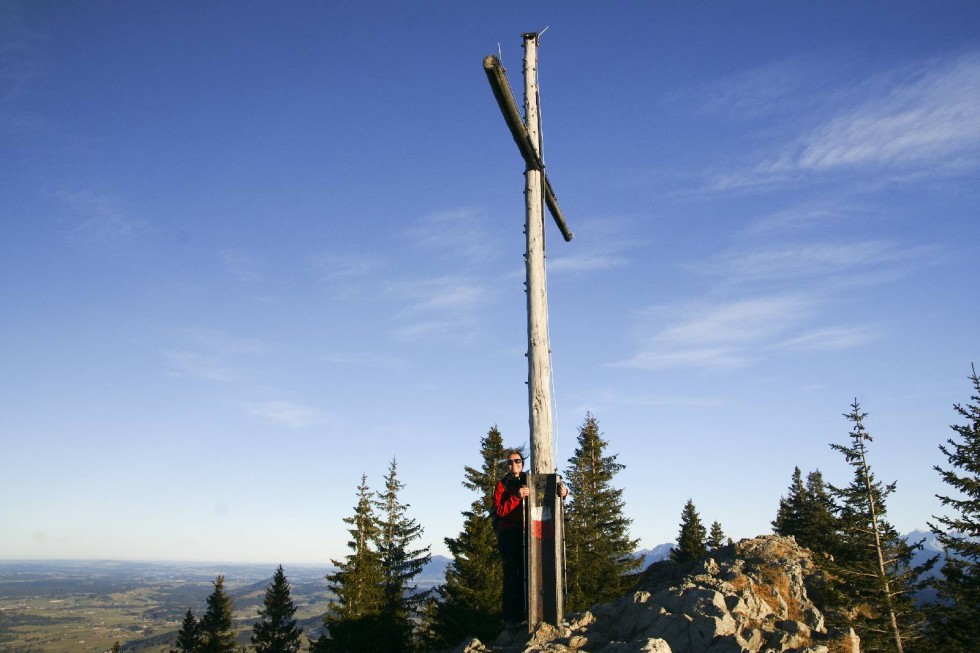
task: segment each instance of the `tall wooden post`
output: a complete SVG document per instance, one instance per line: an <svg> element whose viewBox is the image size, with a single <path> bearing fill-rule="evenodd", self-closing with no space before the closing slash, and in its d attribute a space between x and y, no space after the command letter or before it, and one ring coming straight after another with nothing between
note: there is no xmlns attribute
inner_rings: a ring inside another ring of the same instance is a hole
<svg viewBox="0 0 980 653"><path fill-rule="evenodd" d="M529 630L543 620L558 626L563 616L564 583L563 532L560 520L561 500L558 496L552 432L551 372L545 255L544 212L545 190L537 76L538 33L524 33L525 120L528 138L534 149L539 166L527 165L525 175L526 216L525 229L527 246L525 255L528 328L528 371L529 417L532 472L529 476L528 529L526 535L527 567L528 624Z"/></svg>
<svg viewBox="0 0 980 653"><path fill-rule="evenodd" d="M525 174L526 220L525 224L526 244L526 281L528 328L528 355L529 363L528 377L531 466L533 474L551 474L555 472L552 435L551 369L548 333L548 316L544 232L544 171L528 165ZM527 33L522 36L524 40L525 120L528 135L540 161L542 156L537 77L537 55L538 33Z"/></svg>

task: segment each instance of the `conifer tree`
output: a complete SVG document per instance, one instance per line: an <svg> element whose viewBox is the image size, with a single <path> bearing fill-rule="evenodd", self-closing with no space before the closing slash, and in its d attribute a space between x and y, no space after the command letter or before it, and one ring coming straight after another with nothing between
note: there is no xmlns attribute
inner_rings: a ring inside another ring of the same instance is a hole
<svg viewBox="0 0 980 653"><path fill-rule="evenodd" d="M776 519L772 523L774 533L783 536L794 536L799 544L799 538L803 530L806 495L806 491L802 477L802 473L799 467L795 467L787 496L780 498Z"/></svg>
<svg viewBox="0 0 980 653"><path fill-rule="evenodd" d="M623 490L612 486L613 477L626 466L617 462L617 455L604 455L607 443L599 429L598 420L588 412L576 438L578 446L569 460L566 470L566 481L571 494L567 505L565 525L567 584L566 608L571 611L582 610L597 602L608 601L620 596L632 581L632 574L639 568L641 561L633 556L638 540L630 537L629 528L632 521L624 516Z"/></svg>
<svg viewBox="0 0 980 653"><path fill-rule="evenodd" d="M707 545L709 549L714 550L718 549L726 544L726 538L721 525L718 521L714 521L711 525L707 540Z"/></svg>
<svg viewBox="0 0 980 653"><path fill-rule="evenodd" d="M707 546L706 541L707 533L693 502L690 498L683 508L677 547L671 549L670 556L671 560L681 563L697 560L707 555Z"/></svg>
<svg viewBox="0 0 980 653"><path fill-rule="evenodd" d="M231 598L223 587L224 575L218 575L214 583L214 589L207 599L207 605L206 612L199 621L200 645L199 652L204 653L232 653L235 649L235 633L233 629L233 604Z"/></svg>
<svg viewBox="0 0 980 653"><path fill-rule="evenodd" d="M280 564L265 594L263 607L258 610L259 621L254 624L250 640L257 653L297 653L301 647L301 628L297 628L295 614L297 609L291 597L290 589L283 568Z"/></svg>
<svg viewBox="0 0 980 653"><path fill-rule="evenodd" d="M931 629L943 651L964 652L975 650L980 639L980 378L971 365L972 374L969 378L973 386L972 402L964 406L956 404L953 409L967 423L951 426L956 435L939 446L951 468L945 469L937 465L935 469L955 494L937 496L943 506L953 513L934 517L936 524L928 524L945 551L945 560L941 578L933 582L942 601L934 609Z"/></svg>
<svg viewBox="0 0 980 653"><path fill-rule="evenodd" d="M384 626L380 617L383 604L383 573L381 559L373 544L377 538L377 523L373 509L374 493L368 488L366 475L362 475L361 483L358 488L358 501L353 515L343 519L351 527L348 531L351 537L347 544L351 551L343 562L331 561L339 570L327 576L328 588L338 597L330 606L324 620L327 631L310 646L312 653L372 653L385 651L382 630Z"/></svg>
<svg viewBox="0 0 980 653"><path fill-rule="evenodd" d="M795 467L787 496L780 499L777 517L772 523L774 532L779 535L794 537L799 545L815 551L830 553L834 541L836 525L833 509L833 502L829 496L821 472L817 470L808 474L805 486L800 468Z"/></svg>
<svg viewBox="0 0 980 653"><path fill-rule="evenodd" d="M489 515L493 506L493 493L501 473L500 467L505 457L502 435L494 425L481 440L480 453L481 463L479 467L465 466L462 485L476 495L468 510L463 511L463 529L457 537L443 540L453 558L446 570L445 583L436 589L436 596L429 606L430 619L428 625L431 647L436 648L451 648L468 636L487 641L498 635L502 627L501 610L502 575L500 558L497 549L496 538Z"/></svg>
<svg viewBox="0 0 980 653"><path fill-rule="evenodd" d="M407 516L408 505L399 501L399 493L405 486L397 479L397 461L392 459L385 480L385 490L378 498L375 504L378 516L377 547L381 563L383 578L383 599L381 616L385 624L384 634L387 650L407 651L417 647L413 631L420 607L426 598L426 594L416 592L412 582L430 560L429 547L412 548L422 535L422 528L416 521Z"/></svg>
<svg viewBox="0 0 980 653"><path fill-rule="evenodd" d="M199 653L201 645L201 639L200 635L199 624L191 609L187 609L175 642L175 648L171 649L171 653Z"/></svg>
<svg viewBox="0 0 980 653"><path fill-rule="evenodd" d="M802 530L796 538L800 545L821 553L829 553L833 551L836 541L836 532L838 527L835 504L828 491L827 486L819 469L807 474Z"/></svg>
<svg viewBox="0 0 980 653"><path fill-rule="evenodd" d="M922 545L909 545L886 519L886 499L896 490L896 482L886 485L875 479L867 458L869 442L873 439L862 424L866 415L855 400L845 417L853 423L849 445L831 444L832 448L842 453L854 472L853 481L846 487L828 486L838 505L839 544L835 549L835 564L848 582L844 587L845 598L852 617L851 624L861 638L862 651L893 651L903 653L905 643L921 635L922 616L913 606L913 593L924 585L917 578L935 563L935 558L923 565L911 567L913 552Z"/></svg>

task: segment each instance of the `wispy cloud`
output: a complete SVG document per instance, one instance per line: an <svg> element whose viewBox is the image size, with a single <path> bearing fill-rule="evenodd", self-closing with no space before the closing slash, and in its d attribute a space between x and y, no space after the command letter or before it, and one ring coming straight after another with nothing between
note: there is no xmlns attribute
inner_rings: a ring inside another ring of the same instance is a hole
<svg viewBox="0 0 980 653"><path fill-rule="evenodd" d="M880 328L872 327L868 325L860 325L849 327L834 327L812 330L775 344L776 348L808 350L831 350L851 348L867 344L880 335Z"/></svg>
<svg viewBox="0 0 980 653"><path fill-rule="evenodd" d="M980 151L980 75L980 54L973 53L950 62L941 62L909 72L885 97L871 99L836 117L801 139L798 150L784 162L791 167L817 171L864 166L893 166L934 164L962 155L975 160Z"/></svg>
<svg viewBox="0 0 980 653"><path fill-rule="evenodd" d="M441 257L464 258L471 260L482 260L492 255L489 225L482 212L472 209L456 209L431 214L423 217L413 226L406 230L406 237L413 246L432 252Z"/></svg>
<svg viewBox="0 0 980 653"><path fill-rule="evenodd" d="M321 359L326 363L330 364L354 367L362 367L387 371L396 370L402 370L407 367L407 363L404 359L393 357L375 355L369 352L359 352L355 354L341 353L333 353L322 356Z"/></svg>
<svg viewBox="0 0 980 653"><path fill-rule="evenodd" d="M838 94L841 102L824 121L800 134L777 152L761 156L761 161L748 169L726 173L716 178L714 187L719 190L753 189L788 183L802 183L828 174L885 173L899 179L915 176L959 175L980 167L980 95L980 53L973 52L951 60L936 60L863 81L858 87Z"/></svg>
<svg viewBox="0 0 980 653"><path fill-rule="evenodd" d="M235 278L244 282L249 282L257 280L263 276L264 266L264 261L259 257L255 255L239 249L225 249L220 252L221 259L229 273Z"/></svg>
<svg viewBox="0 0 980 653"><path fill-rule="evenodd" d="M324 417L320 411L309 406L289 401L270 401L244 405L246 411L251 415L257 417L270 424L289 429L300 429L321 423Z"/></svg>
<svg viewBox="0 0 980 653"><path fill-rule="evenodd" d="M644 238L637 235L638 227L626 220L619 218L606 218L604 219L580 219L576 225L576 239L567 244L556 238L548 248L548 271L559 274L592 272L623 267L630 264L629 253L644 246Z"/></svg>
<svg viewBox="0 0 980 653"><path fill-rule="evenodd" d="M121 202L118 198L89 191L63 191L58 193L58 197L67 205L76 217L68 232L68 238L84 245L113 248L128 246L140 235L146 231L147 224L144 220L132 217L123 207Z"/></svg>
<svg viewBox="0 0 980 653"><path fill-rule="evenodd" d="M169 375L174 376L188 376L211 381L226 382L240 380L240 374L231 367L222 363L214 357L206 354L180 349L173 349L163 352L163 356L170 370Z"/></svg>
<svg viewBox="0 0 980 653"><path fill-rule="evenodd" d="M247 376L243 369L243 359L249 358L268 353L270 348L267 344L257 339L237 336L218 331L207 329L192 328L183 330L179 335L180 344L163 352L163 356L171 376L184 376L219 382L235 382L244 380Z"/></svg>
<svg viewBox="0 0 980 653"><path fill-rule="evenodd" d="M380 268L380 263L376 256L366 253L341 253L325 252L311 258L310 267L313 273L328 290L331 297L340 300L346 300L378 292L376 276Z"/></svg>
<svg viewBox="0 0 980 653"><path fill-rule="evenodd" d="M694 262L688 266L693 271L714 275L725 280L726 285L760 283L797 283L801 280L813 280L825 286L845 280L848 285L875 283L909 273L909 263L927 260L935 250L927 246L904 248L891 241L881 240L864 240L855 242L795 244L791 243L745 250L733 250L712 259Z"/></svg>
<svg viewBox="0 0 980 653"><path fill-rule="evenodd" d="M479 313L486 305L492 293L487 284L464 276L445 276L436 278L422 279L393 283L388 286L388 292L404 306L394 317L399 323L394 332L397 337L404 339L416 339L433 334L467 340L473 336L478 320Z"/></svg>
<svg viewBox="0 0 980 653"><path fill-rule="evenodd" d="M803 297L786 295L746 299L714 304L703 303L650 311L641 324L656 324L661 322L665 312L674 314L668 325L660 328L647 338L641 338L645 343L640 352L614 366L652 370L680 366L726 368L741 367L757 359L758 354L753 351L757 346L779 339L792 329L802 324L814 314L815 302Z"/></svg>
<svg viewBox="0 0 980 653"><path fill-rule="evenodd" d="M669 97L667 101L681 101L685 106L695 102L702 112L727 119L754 119L801 108L802 103L807 103L805 90L812 90L817 75L827 68L827 61L817 63L800 59L787 59L770 63L766 65L689 88Z"/></svg>

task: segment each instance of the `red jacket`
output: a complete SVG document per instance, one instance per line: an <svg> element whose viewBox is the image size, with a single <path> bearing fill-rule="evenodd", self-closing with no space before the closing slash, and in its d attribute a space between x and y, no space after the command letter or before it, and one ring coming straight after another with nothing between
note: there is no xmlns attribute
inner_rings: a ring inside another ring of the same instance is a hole
<svg viewBox="0 0 980 653"><path fill-rule="evenodd" d="M527 474L523 471L518 479L509 475L499 480L494 493L494 509L498 518L497 525L498 530L517 529L524 529L524 508L522 499L519 493L520 486L527 486Z"/></svg>

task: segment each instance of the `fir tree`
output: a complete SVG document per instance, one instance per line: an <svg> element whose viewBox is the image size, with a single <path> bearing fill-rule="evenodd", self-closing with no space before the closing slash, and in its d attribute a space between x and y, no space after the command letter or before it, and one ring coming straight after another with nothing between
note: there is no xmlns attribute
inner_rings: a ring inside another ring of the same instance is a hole
<svg viewBox="0 0 980 653"><path fill-rule="evenodd" d="M777 517L772 523L774 532L779 535L794 537L799 545L823 553L830 553L835 539L836 522L833 510L833 503L828 494L822 475L819 470L808 473L805 486L800 468L795 467L787 496L780 499Z"/></svg>
<svg viewBox="0 0 980 653"><path fill-rule="evenodd" d="M383 601L381 615L385 625L386 650L407 651L417 647L413 633L413 624L417 619L420 606L427 596L414 590L412 582L430 560L429 547L412 548L422 535L422 527L407 515L408 504L400 503L399 493L405 486L397 479L397 461L392 459L385 480L385 490L375 503L378 515L377 547L381 562L383 577Z"/></svg>
<svg viewBox="0 0 980 653"><path fill-rule="evenodd" d="M780 498L776 519L772 523L774 533L778 535L795 537L800 544L799 537L803 531L806 496L806 489L803 482L802 473L799 467L795 467L787 496Z"/></svg>
<svg viewBox="0 0 980 653"><path fill-rule="evenodd" d="M671 549L670 556L671 560L681 563L697 560L707 555L707 546L706 541L707 533L693 502L690 498L683 508L677 547Z"/></svg>
<svg viewBox="0 0 980 653"><path fill-rule="evenodd" d="M911 564L914 551L922 545L909 545L886 519L886 500L896 487L895 482L886 485L875 479L867 457L867 444L873 440L862 423L866 415L855 400L845 417L853 423L849 445L831 444L832 448L842 453L854 472L853 481L845 488L830 486L830 491L838 505L839 544L835 549L835 563L847 582L844 591L852 625L860 636L862 651L894 651L902 653L905 643L919 636L922 625L922 615L914 609L913 594L924 585L916 579L936 561L913 568Z"/></svg>
<svg viewBox="0 0 980 653"><path fill-rule="evenodd" d="M956 404L953 409L967 424L951 426L956 435L938 447L946 457L950 468L934 467L955 495L936 495L942 505L952 511L952 515L934 516L937 524L928 524L945 551L945 559L942 577L934 582L942 603L934 608L932 631L944 651L974 651L980 639L980 540L980 378L971 365L972 374L969 378L973 386L972 402L964 406Z"/></svg>
<svg viewBox="0 0 980 653"><path fill-rule="evenodd" d="M187 609L175 642L175 648L171 649L170 653L198 653L201 645L200 637L199 624L191 609Z"/></svg>
<svg viewBox="0 0 980 653"><path fill-rule="evenodd" d="M480 441L481 464L479 468L464 466L463 487L477 495L467 510L463 512L463 529L457 537L443 540L453 558L446 571L444 584L437 588L435 598L429 605L428 625L430 645L434 648L451 648L468 636L487 641L498 635L502 627L501 610L502 570L494 533L489 515L493 506L493 493L501 473L500 467L505 455L502 436L494 425Z"/></svg>
<svg viewBox="0 0 980 653"><path fill-rule="evenodd" d="M797 542L802 546L821 553L828 554L832 552L836 543L837 519L835 515L836 509L820 470L815 470L807 475L805 499L803 517L803 526L801 531L797 536Z"/></svg>
<svg viewBox="0 0 980 653"><path fill-rule="evenodd" d="M235 649L235 633L233 629L233 604L231 598L223 588L224 576L219 574L214 582L214 589L207 599L207 605L206 612L199 621L200 645L198 650L202 653L232 653Z"/></svg>
<svg viewBox="0 0 980 653"><path fill-rule="evenodd" d="M707 541L708 549L715 550L720 548L726 544L726 538L721 525L718 521L714 521L711 525Z"/></svg>
<svg viewBox="0 0 980 653"><path fill-rule="evenodd" d="M642 562L633 556L638 540L631 538L629 532L631 521L624 516L623 490L612 486L613 477L626 466L616 462L617 455L603 455L608 444L600 432L598 421L591 413L587 413L584 423L579 429L577 440L578 446L569 460L565 476L572 496L567 505L565 528L567 577L568 581L566 608L571 611L582 610L597 602L609 601L620 596L632 581L632 575Z"/></svg>
<svg viewBox="0 0 980 653"><path fill-rule="evenodd" d="M373 544L377 538L377 524L373 508L374 493L368 488L366 475L362 475L361 483L358 488L358 502L353 515L343 519L351 527L348 531L352 538L346 544L351 551L343 562L331 561L339 570L327 576L328 588L338 597L330 606L324 620L327 632L310 646L313 653L343 652L348 653L372 653L386 651L382 634L384 626L380 617L383 604L383 573L381 559Z"/></svg>
<svg viewBox="0 0 980 653"><path fill-rule="evenodd" d="M297 622L295 618L296 608L291 597L290 588L281 565L277 569L273 579L265 593L264 606L258 610L259 620L253 627L253 633L250 640L257 653L295 653L300 650L302 629L296 627Z"/></svg>

